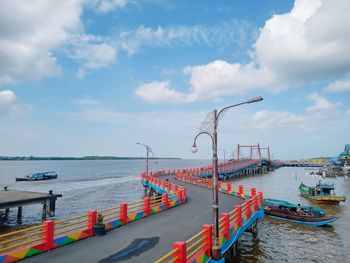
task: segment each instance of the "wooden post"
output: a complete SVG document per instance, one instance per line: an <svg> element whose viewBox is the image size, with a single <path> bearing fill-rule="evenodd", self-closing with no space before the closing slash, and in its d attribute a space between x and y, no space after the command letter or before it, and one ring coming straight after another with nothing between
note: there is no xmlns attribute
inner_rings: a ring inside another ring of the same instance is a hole
<svg viewBox="0 0 350 263"><path fill-rule="evenodd" d="M92 210L88 211L88 233L91 237L93 234L93 226L96 224L97 220L97 211L95 210Z"/></svg>
<svg viewBox="0 0 350 263"><path fill-rule="evenodd" d="M20 223L22 222L22 206L20 206L18 207L17 218L17 222Z"/></svg>
<svg viewBox="0 0 350 263"><path fill-rule="evenodd" d="M226 240L229 240L230 236L230 228L229 217L229 213L222 213L223 223L223 234Z"/></svg>
<svg viewBox="0 0 350 263"><path fill-rule="evenodd" d="M150 214L150 199L149 197L145 197L144 200L144 216L149 216Z"/></svg>
<svg viewBox="0 0 350 263"><path fill-rule="evenodd" d="M121 203L120 205L119 203L120 215L120 220L123 224L127 224L128 220L127 211L127 203Z"/></svg>
<svg viewBox="0 0 350 263"><path fill-rule="evenodd" d="M165 207L167 210L169 207L168 196L169 195L165 193L163 194L162 195L162 204L166 206Z"/></svg>
<svg viewBox="0 0 350 263"><path fill-rule="evenodd" d="M213 228L212 225L206 224L204 225L203 225L202 229L206 231L203 233L203 237L205 245L205 253L207 257L211 257L212 239Z"/></svg>
<svg viewBox="0 0 350 263"><path fill-rule="evenodd" d="M176 263L186 263L186 242L180 241L178 241L173 244L173 249L178 249L178 251L173 255L175 259L176 258L177 258Z"/></svg>
<svg viewBox="0 0 350 263"><path fill-rule="evenodd" d="M53 248L54 248L54 241L53 243L54 237L54 221L52 220L45 220L43 223L43 241L45 248L45 250L49 250Z"/></svg>
<svg viewBox="0 0 350 263"><path fill-rule="evenodd" d="M236 218L235 218L238 225L240 228L242 225L242 207L240 205L236 205L235 208L236 212L235 215L236 213Z"/></svg>

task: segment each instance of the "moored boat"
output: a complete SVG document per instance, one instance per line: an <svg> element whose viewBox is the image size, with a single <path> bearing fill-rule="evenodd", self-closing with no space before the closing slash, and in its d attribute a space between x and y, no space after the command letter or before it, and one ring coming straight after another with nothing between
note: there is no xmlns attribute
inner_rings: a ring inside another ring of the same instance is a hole
<svg viewBox="0 0 350 263"><path fill-rule="evenodd" d="M283 200L269 199L264 199L263 203L264 209L264 213L270 216L289 221L301 224L313 226L322 226L330 223L335 221L337 218L326 216L324 212L321 208L309 206L300 206L300 204L296 205Z"/></svg>
<svg viewBox="0 0 350 263"><path fill-rule="evenodd" d="M31 174L21 178L16 177L16 181L30 181L47 180L55 179L59 176L58 175L57 173L53 171L48 171L50 172L43 172Z"/></svg>
<svg viewBox="0 0 350 263"><path fill-rule="evenodd" d="M346 198L345 196L339 196L335 195L335 188L333 183L322 183L321 180L315 185L317 186L311 187L306 185L302 183L300 184L299 189L301 195L305 197L314 202L324 204L339 204L339 202L343 202L347 199Z"/></svg>

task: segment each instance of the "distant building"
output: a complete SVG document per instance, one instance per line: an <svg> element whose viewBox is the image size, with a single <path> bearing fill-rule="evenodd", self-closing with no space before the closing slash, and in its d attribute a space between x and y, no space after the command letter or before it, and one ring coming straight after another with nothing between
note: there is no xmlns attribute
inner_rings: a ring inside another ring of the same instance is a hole
<svg viewBox="0 0 350 263"><path fill-rule="evenodd" d="M343 151L339 154L339 160L342 164L343 165L350 165L350 144L346 144Z"/></svg>

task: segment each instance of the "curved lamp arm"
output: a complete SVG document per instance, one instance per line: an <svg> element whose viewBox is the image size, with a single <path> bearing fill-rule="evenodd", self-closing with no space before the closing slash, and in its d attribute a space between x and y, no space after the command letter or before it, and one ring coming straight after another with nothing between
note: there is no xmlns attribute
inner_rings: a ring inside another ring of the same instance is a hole
<svg viewBox="0 0 350 263"><path fill-rule="evenodd" d="M196 140L200 135L205 134L209 136L210 136L210 137L212 141L213 146L214 144L214 139L212 135L210 133L206 132L201 132L199 133L198 133L194 139L194 142L192 146L192 152L195 153L199 150L198 149L196 145Z"/></svg>

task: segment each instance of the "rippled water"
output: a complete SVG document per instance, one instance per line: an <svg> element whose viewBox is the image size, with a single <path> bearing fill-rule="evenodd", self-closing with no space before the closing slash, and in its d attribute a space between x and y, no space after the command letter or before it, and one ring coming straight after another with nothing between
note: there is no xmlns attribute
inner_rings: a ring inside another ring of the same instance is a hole
<svg viewBox="0 0 350 263"><path fill-rule="evenodd" d="M18 189L45 192L51 189L56 193L60 193L64 196L58 200L56 210L56 218L64 218L85 213L90 209L97 209L113 206L123 201L128 202L142 198L143 193L138 176L145 166L145 161L132 160L108 161L5 161L0 162L0 186L7 186L11 189ZM336 215L339 219L330 226L317 228L299 225L266 217L259 225L258 236L254 239L250 233L244 233L241 242L241 252L236 259L243 263L254 262L324 262L331 263L350 262L350 200L338 206L321 205L326 213ZM242 184L248 187L254 187L263 192L265 197L280 199L307 205L315 205L299 195L298 188L300 182L311 185L315 184L314 180L310 175L306 176L304 168L281 168L273 172L263 175L258 175L236 180L237 185ZM174 169L207 165L211 161L193 160L150 160L151 170ZM57 171L60 177L56 180L33 182L15 182L15 177L21 177L25 174L50 170ZM41 205L34 205L23 208L23 214L24 224L31 224L40 222L41 214ZM350 198L350 180L343 177L324 179L324 181L335 182L337 194L344 194ZM10 223L15 224L16 220L16 212L12 212L10 218ZM317 180L322 179L318 175Z"/></svg>
<svg viewBox="0 0 350 263"><path fill-rule="evenodd" d="M238 259L242 262L324 262L332 263L350 262L350 207L349 203L350 191L350 180L343 177L322 179L322 177L316 176L317 181L321 179L326 182L334 182L336 187L336 193L340 195L345 194L349 200L339 205L319 205L329 214L335 215L339 219L329 226L321 227L310 227L287 222L265 216L264 221L259 223L258 234L257 238L253 239L251 234L247 233L243 236L241 244L242 249ZM304 205L317 205L300 196L298 191L298 187L302 181L308 185L314 185L315 181L313 177L308 174L312 171L301 168L290 168L284 167L268 174L255 176L236 180L236 184L242 184L249 187L255 187L264 193L264 197L271 198L280 199Z"/></svg>
<svg viewBox="0 0 350 263"><path fill-rule="evenodd" d="M103 161L0 161L0 189L4 186L8 186L8 189L14 189L41 192L47 192L51 190L64 196L56 202L56 218L65 218L85 213L91 209L99 209L114 206L122 202L127 202L139 200L143 197L143 191L140 182L140 174L145 168L145 160L109 160ZM173 169L206 165L209 161L193 160L150 160L150 169L154 170ZM59 174L58 179L52 180L32 182L15 182L15 177L22 177L26 174L43 171L53 171ZM23 224L31 224L40 222L41 218L41 205L23 206ZM10 225L16 225L16 212L15 210L10 214L9 221Z"/></svg>

